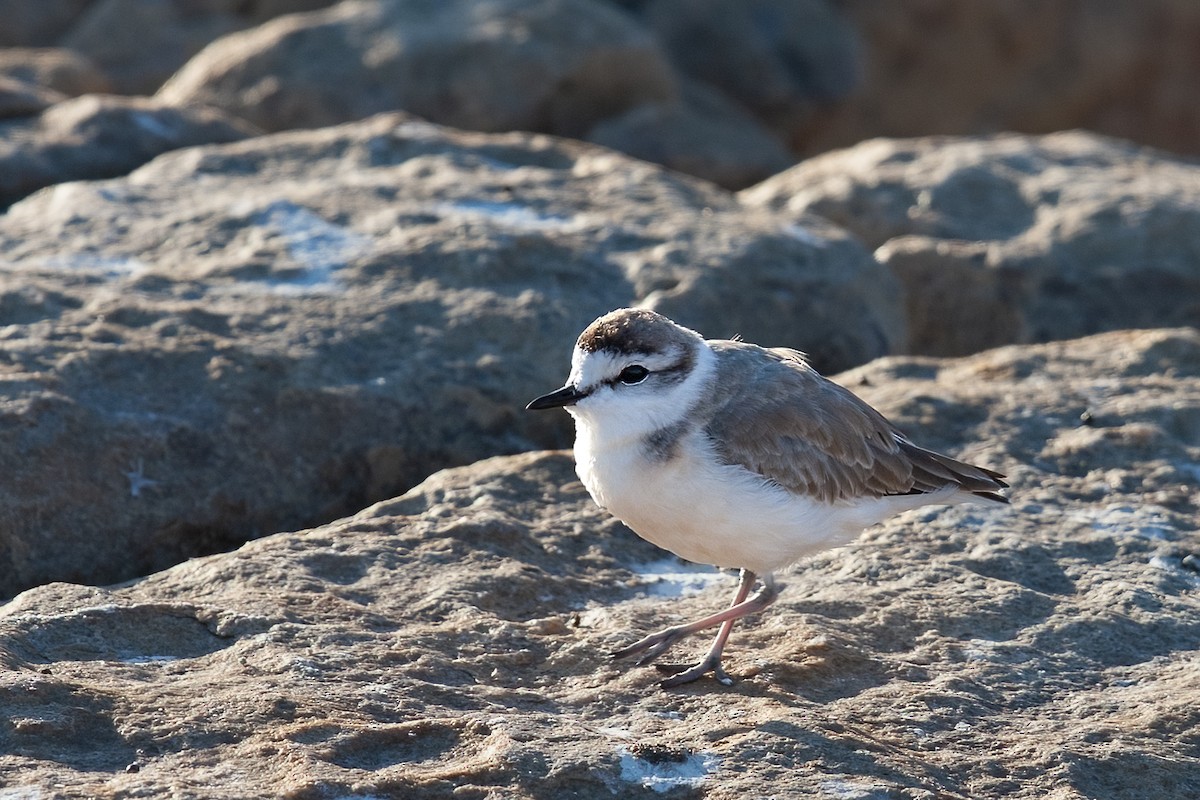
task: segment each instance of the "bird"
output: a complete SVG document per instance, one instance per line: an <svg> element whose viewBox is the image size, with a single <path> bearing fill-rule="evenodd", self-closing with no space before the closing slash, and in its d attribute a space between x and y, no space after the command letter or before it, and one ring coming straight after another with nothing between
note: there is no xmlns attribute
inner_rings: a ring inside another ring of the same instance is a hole
<svg viewBox="0 0 1200 800"><path fill-rule="evenodd" d="M665 628L611 654L615 658L638 656L637 666L649 664L686 636L711 628L719 629L706 655L693 665L654 665L669 676L660 683L665 689L689 683L711 673L722 686L735 683L722 666L723 652L736 621L769 607L780 594L774 574L816 552L847 544L869 526L901 512L927 505L973 501L1007 503L1005 475L917 446L879 412L844 387L818 374L801 351L734 340L710 340L652 310L624 307L597 318L577 337L567 384L528 403L527 410L564 409L574 418L576 472L593 500L638 535L688 561L740 571L737 589L730 607L690 623Z"/></svg>

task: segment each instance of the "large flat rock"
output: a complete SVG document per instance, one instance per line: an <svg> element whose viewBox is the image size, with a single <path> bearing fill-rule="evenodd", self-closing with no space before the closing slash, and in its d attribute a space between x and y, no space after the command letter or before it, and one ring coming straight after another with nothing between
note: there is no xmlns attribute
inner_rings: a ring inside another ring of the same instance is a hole
<svg viewBox="0 0 1200 800"><path fill-rule="evenodd" d="M289 133L166 154L119 181L62 184L29 197L0 218L0 468L9 477L0 486L0 597L49 580L111 581L141 574L263 534L328 521L405 490L441 467L570 441L566 417L523 414L524 403L565 379L574 337L595 317L616 307L644 303L717 337L734 335L807 349L825 369L844 368L903 348L904 324L895 281L852 237L817 218L798 226L769 211L745 209L723 190L596 147L543 136L469 134L393 114L338 128Z"/></svg>
<svg viewBox="0 0 1200 800"><path fill-rule="evenodd" d="M890 357L839 377L921 441L1007 471L1013 480L1012 508L968 506L913 511L796 568L777 606L734 631L726 666L742 680L729 690L707 681L664 693L653 670L609 662L605 654L650 629L722 607L733 589L734 577L688 570L605 517L585 496L566 453L535 453L494 459L437 474L404 496L324 527L269 537L117 588L43 585L0 608L0 776L17 796L330 797L751 797L1188 798L1200 795L1200 652L1200 536L1196 529L1200 450L1200 335L1192 329L1116 333L1042 346L1004 348L959 361ZM707 644L680 644L688 656Z"/></svg>
<svg viewBox="0 0 1200 800"><path fill-rule="evenodd" d="M1042 136L938 137L904 140L879 139L812 158L740 194L749 205L825 216L859 236L906 285L911 352L957 356L1008 343L1048 341L1125 328L1200 324L1200 165L1082 131Z"/></svg>

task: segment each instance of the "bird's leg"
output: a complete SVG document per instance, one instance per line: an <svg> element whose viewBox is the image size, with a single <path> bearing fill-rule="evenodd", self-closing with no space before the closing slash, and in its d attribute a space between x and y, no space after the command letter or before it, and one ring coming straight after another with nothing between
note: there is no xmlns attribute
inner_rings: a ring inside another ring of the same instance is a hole
<svg viewBox="0 0 1200 800"><path fill-rule="evenodd" d="M655 665L660 671L676 673L661 682L662 688L670 688L694 681L711 671L718 682L726 686L732 686L734 681L724 670L721 663L723 650L738 616L723 622L709 650L701 660L692 666ZM774 584L773 576L769 573L764 576L764 588L751 600L760 602L759 608L746 610L743 615L765 608L773 602L778 594ZM755 577L753 573L743 570L741 582L731 608L741 605L753 584Z"/></svg>
<svg viewBox="0 0 1200 800"><path fill-rule="evenodd" d="M726 686L731 686L733 682L721 665L722 652L736 621L734 617L723 622L709 650L703 659L694 665L673 665L655 664L656 668L661 672L673 673L671 677L661 682L662 688L669 688L696 680L708 671L712 671L716 680ZM730 608L736 607L744 602L755 580L755 574L743 569L738 588ZM769 573L765 579L764 584L773 580Z"/></svg>
<svg viewBox="0 0 1200 800"><path fill-rule="evenodd" d="M665 688L694 680L709 671L714 671L721 682L728 685L732 682L720 666L720 657L734 622L742 617L762 610L774 602L778 594L771 574L764 575L764 587L750 599L745 599L757 576L749 570L742 570L740 583L733 603L728 609L689 624L664 629L612 654L613 658L621 658L639 653L643 653L636 663L640 666L651 662L685 636L718 625L722 626L706 657L695 666L685 669L663 683Z"/></svg>

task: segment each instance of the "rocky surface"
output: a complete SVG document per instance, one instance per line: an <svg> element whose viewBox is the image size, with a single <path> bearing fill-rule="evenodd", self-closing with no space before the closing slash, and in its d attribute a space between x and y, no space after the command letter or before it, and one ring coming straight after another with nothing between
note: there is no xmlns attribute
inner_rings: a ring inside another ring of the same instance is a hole
<svg viewBox="0 0 1200 800"><path fill-rule="evenodd" d="M100 76L114 91L124 94L152 94L164 81L209 42L225 34L256 25L281 14L312 10L329 4L330 0L246 0L234 3L223 0L7 0L0 0L0 47L25 48L60 47L95 64Z"/></svg>
<svg viewBox="0 0 1200 800"><path fill-rule="evenodd" d="M1038 137L1007 135L979 138L934 137L909 140L876 140L809 160L740 194L745 203L806 215L817 213L856 233L906 285L911 352L954 356L1013 342L1038 342L1124 328L1200 324L1200 165L1080 131Z"/></svg>
<svg viewBox="0 0 1200 800"><path fill-rule="evenodd" d="M216 105L270 130L321 126L354 120L379 111L404 110L441 124L486 131L519 129L585 138L737 190L786 167L793 161L780 140L742 106L705 85L682 82L667 53L645 27L601 0L584 0L400 3L389 0L352 0L314 13L289 15L262 26L217 40L164 85L158 95L167 103Z"/></svg>
<svg viewBox="0 0 1200 800"><path fill-rule="evenodd" d="M981 134L1007 130L1034 134L1074 128L1084 128L1185 154L1200 154L1200 110L1196 87L1196 43L1200 38L1200 5L1176 0L1146 0L1142 2L1084 3L1063 0L1035 3L981 3L968 0L843 0L836 4L861 41L858 84L852 93L791 139L800 154L812 155L877 136L906 137L934 134Z"/></svg>
<svg viewBox="0 0 1200 800"><path fill-rule="evenodd" d="M40 114L0 122L0 211L37 189L71 181L122 176L163 152L200 144L235 141L259 133L253 126L216 109L197 107L172 107L150 99L100 95L87 95L69 100L57 96L40 108Z"/></svg>
<svg viewBox="0 0 1200 800"><path fill-rule="evenodd" d="M652 37L626 16L598 0L492 0L483 4L472 0L402 3L391 0L348 0L325 10L289 16L213 43L164 85L158 95L168 103L203 103L227 109L268 130L330 125L385 111L405 110L433 121L462 128L495 131L519 129L580 136L600 120L640 104L674 97L677 90L669 63Z"/></svg>
<svg viewBox="0 0 1200 800"><path fill-rule="evenodd" d="M24 81L0 75L0 121L34 115L65 99L61 93Z"/></svg>
<svg viewBox="0 0 1200 800"><path fill-rule="evenodd" d="M42 0L36 3L25 0L0 0L0 18L4 19L4 25L0 27L0 47L49 47L64 34L93 0Z"/></svg>
<svg viewBox="0 0 1200 800"><path fill-rule="evenodd" d="M93 79L120 94L152 94L164 85L169 102L215 104L270 131L342 123L383 111L406 110L436 122L486 131L524 129L586 138L597 127L596 140L736 189L762 179L782 151L807 157L874 137L990 133L1001 129L1037 133L1081 126L1187 154L1200 153L1200 103L1196 103L1194 43L1200 33L1200 6L1178 0L1093 4L1059 0L1026 6L965 0L575 0L242 0L0 0L0 48L54 48L95 65Z"/></svg>
<svg viewBox="0 0 1200 800"><path fill-rule="evenodd" d="M862 46L854 26L838 4L821 0L653 0L636 4L640 16L663 44L680 71L718 90L753 112L788 142L811 129L828 109L848 99L860 81Z"/></svg>
<svg viewBox="0 0 1200 800"><path fill-rule="evenodd" d="M727 193L785 168L790 158L876 135L1087 125L1194 154L1200 122L1193 72L1198 7L1172 0L1130 4L702 0L350 0L0 0L0 209L0 307L0 800L70 797L498 797L1179 798L1199 797L1200 485L1200 179L1196 164L1086 133L874 141L812 159L737 196ZM604 654L649 630L726 605L734 578L670 560L592 506L560 451L570 438L566 414L523 414L523 403L562 382L573 337L596 314L631 303L653 307L707 334L803 348L828 373L902 351L947 355L1128 327L1153 328L992 350L959 361L887 356L839 377L924 443L1008 472L1014 506L921 510L796 568L779 605L734 633L727 666L742 682L659 691L654 670L609 663ZM598 146L527 133L465 133L399 113L358 120L395 107L488 132L525 127L586 138L706 179L689 179ZM100 97L99 91L150 93L177 70L157 99ZM356 123L263 136L234 114L273 129Z"/></svg>
<svg viewBox="0 0 1200 800"><path fill-rule="evenodd" d="M382 116L358 124L167 153L122 180L58 185L19 202L0 218L0 334L2 338L0 470L11 477L0 485L0 597L52 579L110 581L140 574L256 536L334 519L407 489L440 467L570 441L565 416L521 414L523 403L564 380L574 338L592 318L616 307L643 302L713 336L734 335L807 349L826 370L848 367L903 348L904 324L896 283L853 238L816 217L798 226L764 210L746 209L729 193L593 146L540 136L465 134L401 116Z"/></svg>
<svg viewBox="0 0 1200 800"><path fill-rule="evenodd" d="M101 69L93 62L75 51L64 48L15 48L0 48L0 76L18 80L71 97L87 94L108 93L113 88Z"/></svg>
<svg viewBox="0 0 1200 800"><path fill-rule="evenodd" d="M409 493L322 528L273 536L109 590L56 583L26 592L0 609L0 769L7 793L22 797L571 797L1088 798L1185 800L1200 794L1200 652L1200 532L1200 333L1184 329L1115 333L1051 345L1003 348L958 361L889 357L839 377L921 441L1007 471L1013 483L1011 508L971 506L913 511L795 569L777 606L734 631L727 667L742 680L728 690L708 681L664 693L650 669L609 662L604 654L642 632L725 605L733 577L695 571L670 560L595 509L575 479L568 454L531 452L437 474ZM706 645L694 640L679 646L688 656Z"/></svg>
<svg viewBox="0 0 1200 800"><path fill-rule="evenodd" d="M706 179L732 190L749 187L791 166L795 161L779 140L745 110L702 84L686 82L678 99L640 105L622 114L603 120L587 133L586 140L609 147L643 160Z"/></svg>

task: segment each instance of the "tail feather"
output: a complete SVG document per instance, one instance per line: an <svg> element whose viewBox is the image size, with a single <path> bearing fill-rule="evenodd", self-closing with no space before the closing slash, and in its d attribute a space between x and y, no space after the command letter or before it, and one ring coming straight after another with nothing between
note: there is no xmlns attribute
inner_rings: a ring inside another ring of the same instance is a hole
<svg viewBox="0 0 1200 800"><path fill-rule="evenodd" d="M936 452L924 449L904 439L898 439L900 447L912 466L914 483L912 493L925 493L935 491L949 485L954 485L981 498L1007 504L1009 499L997 492L1008 487L1002 473L960 461Z"/></svg>

